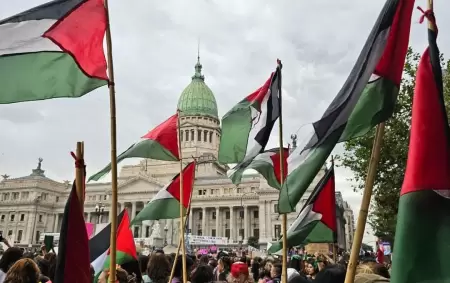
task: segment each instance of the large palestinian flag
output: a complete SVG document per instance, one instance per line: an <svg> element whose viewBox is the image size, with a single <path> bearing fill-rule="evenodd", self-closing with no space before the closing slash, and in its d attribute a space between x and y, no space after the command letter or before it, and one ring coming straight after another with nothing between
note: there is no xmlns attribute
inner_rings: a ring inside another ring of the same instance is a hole
<svg viewBox="0 0 450 283"><path fill-rule="evenodd" d="M334 165L326 173L319 182L306 202L297 218L287 231L287 240L289 247L311 243L335 243L337 239L336 208L335 191L335 186ZM283 249L282 240L272 244L268 250L271 253L277 253Z"/></svg>
<svg viewBox="0 0 450 283"><path fill-rule="evenodd" d="M255 170L263 176L267 181L270 186L277 189L281 189L281 163L280 152L279 148L274 148L259 154L254 158L247 161L239 164L234 167L227 172L228 177L232 180L232 182L236 185L240 184L245 171L251 169ZM284 147L283 152L283 175L285 180L287 173L287 158L289 154L289 149Z"/></svg>
<svg viewBox="0 0 450 283"><path fill-rule="evenodd" d="M259 88L227 112L222 119L222 132L218 156L218 161L225 164L232 163L245 163L252 159L260 153L264 152L266 146L269 140L272 129L280 114L279 90L281 86L281 66L279 66L262 87Z"/></svg>
<svg viewBox="0 0 450 283"><path fill-rule="evenodd" d="M179 159L179 155L177 133L178 114L175 114L142 137L139 141L135 143L117 157L117 163L125 159L134 157L170 161L175 161ZM105 168L90 177L88 181L94 180L97 181L105 175L109 173L111 169L111 162Z"/></svg>
<svg viewBox="0 0 450 283"><path fill-rule="evenodd" d="M196 163L191 161L183 170L183 200L180 199L180 174L176 175L169 184L162 188L152 199L139 213L132 221L132 225L147 220L174 219L180 217L180 200L185 210L184 214L188 208L191 198L195 175L195 169Z"/></svg>
<svg viewBox="0 0 450 283"><path fill-rule="evenodd" d="M128 267L134 266L133 271L139 272L136 249L134 240L130 226L130 222L127 211L123 210L118 217L118 223L116 245L116 263L120 265L128 264ZM96 277L100 274L102 270L109 267L110 253L110 239L111 223L89 241L90 257L91 263L95 271Z"/></svg>
<svg viewBox="0 0 450 283"><path fill-rule="evenodd" d="M103 40L106 28L106 15L103 0L57 0L42 5L0 21L0 104L39 100L63 97L79 97L107 83L108 79L106 72L107 66L103 49Z"/></svg>
<svg viewBox="0 0 450 283"><path fill-rule="evenodd" d="M91 277L90 271L89 252L89 246L84 217L81 207L83 205L78 198L76 191L76 182L74 181L68 200L65 207L60 234L58 255L55 274L55 283L66 283L89 282Z"/></svg>
<svg viewBox="0 0 450 283"><path fill-rule="evenodd" d="M429 29L428 34L429 46L422 55L416 75L416 82L413 101L410 140L406 171L400 197L395 240L391 282L396 283L410 283L429 282L450 283L450 268L448 268L448 259L450 251L450 131L443 93L443 84L439 50L436 43L437 27L436 31ZM434 15L429 15L430 19L434 22Z"/></svg>
<svg viewBox="0 0 450 283"><path fill-rule="evenodd" d="M364 135L378 124L386 120L392 115L400 85L408 45L412 12L415 0L387 0L372 31L369 36L360 55L347 80L320 120L313 124L314 132L305 148L298 148L291 153L288 159L288 175L279 196L279 213L288 213L294 211L296 205L323 165L337 143L349 140Z"/></svg>

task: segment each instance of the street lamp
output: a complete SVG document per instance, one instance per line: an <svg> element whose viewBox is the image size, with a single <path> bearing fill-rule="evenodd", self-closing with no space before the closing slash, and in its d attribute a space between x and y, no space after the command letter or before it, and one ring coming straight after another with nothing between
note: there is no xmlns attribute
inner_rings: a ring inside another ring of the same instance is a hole
<svg viewBox="0 0 450 283"><path fill-rule="evenodd" d="M104 211L105 207L101 202L99 203L97 203L95 207L95 213L97 216L97 224L100 224L100 218Z"/></svg>
<svg viewBox="0 0 450 283"><path fill-rule="evenodd" d="M164 228L164 233L165 231L164 238L164 244L166 247L167 243L167 239L168 225L166 224Z"/></svg>

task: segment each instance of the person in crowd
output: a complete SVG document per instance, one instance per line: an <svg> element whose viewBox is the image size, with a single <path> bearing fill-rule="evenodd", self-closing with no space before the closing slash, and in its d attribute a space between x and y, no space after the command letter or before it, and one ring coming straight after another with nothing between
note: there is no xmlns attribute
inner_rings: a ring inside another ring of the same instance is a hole
<svg viewBox="0 0 450 283"><path fill-rule="evenodd" d="M150 280L150 282L155 283L167 283L168 279L169 279L170 273L171 268L169 262L164 254L160 254L154 253L150 258L147 268L147 274Z"/></svg>
<svg viewBox="0 0 450 283"><path fill-rule="evenodd" d="M147 270L149 261L149 257L145 255L140 255L138 259L139 263L140 270L142 275L142 279L143 283L149 283L151 282L150 278L147 273Z"/></svg>
<svg viewBox="0 0 450 283"><path fill-rule="evenodd" d="M10 268L14 264L19 260L22 258L23 252L20 248L14 247L9 247L4 253L1 259L0 260L0 283L3 283L5 279L6 275L6 274Z"/></svg>
<svg viewBox="0 0 450 283"><path fill-rule="evenodd" d="M247 264L248 263L238 261L238 262L233 263L231 266L230 272L227 278L227 282L230 283L253 283L253 277L249 276L249 270Z"/></svg>
<svg viewBox="0 0 450 283"><path fill-rule="evenodd" d="M218 271L217 269L218 275L218 281L227 281L227 278L230 272L232 262L231 261L230 257L225 256L221 258L220 258L218 262Z"/></svg>
<svg viewBox="0 0 450 283"><path fill-rule="evenodd" d="M289 283L308 283L308 280L302 276L301 276L299 272L293 268L287 268L288 282Z"/></svg>
<svg viewBox="0 0 450 283"><path fill-rule="evenodd" d="M306 276L310 281L314 281L314 280L316 276L319 271L317 265L317 264L313 258L311 258L307 260Z"/></svg>
<svg viewBox="0 0 450 283"><path fill-rule="evenodd" d="M360 264L359 264L356 269L356 274L376 274L385 278L388 279L390 278L390 274L386 266L383 266L385 265L374 262L368 262Z"/></svg>
<svg viewBox="0 0 450 283"><path fill-rule="evenodd" d="M191 283L209 283L213 281L213 268L210 266L206 264L200 264L191 274Z"/></svg>
<svg viewBox="0 0 450 283"><path fill-rule="evenodd" d="M216 259L212 258L210 258L208 262L208 265L212 267L213 269L214 270L215 270L218 264Z"/></svg>
<svg viewBox="0 0 450 283"><path fill-rule="evenodd" d="M282 264L278 263L274 263L271 268L270 275L272 279L271 283L279 283L281 282L282 268Z"/></svg>
<svg viewBox="0 0 450 283"><path fill-rule="evenodd" d="M259 272L260 266L258 260L254 260L256 259L252 260L251 265L250 271L255 282L257 282L259 278Z"/></svg>
<svg viewBox="0 0 450 283"><path fill-rule="evenodd" d="M288 268L292 268L298 272L301 276L301 274L303 270L303 263L302 259L300 255L292 255L288 265Z"/></svg>
<svg viewBox="0 0 450 283"><path fill-rule="evenodd" d="M325 267L329 265L329 261L327 257L325 255L321 254L319 254L316 258L317 265L319 272L325 268Z"/></svg>
<svg viewBox="0 0 450 283"><path fill-rule="evenodd" d="M138 283L135 276L131 275L128 274L126 270L122 269L118 264L116 267L116 282L119 283ZM109 269L105 269L100 275L98 279L98 283L109 283L108 279L109 277Z"/></svg>
<svg viewBox="0 0 450 283"><path fill-rule="evenodd" d="M43 257L37 257L35 260L37 264L40 271L40 275L39 280L41 283L46 283L50 281L49 276L48 278L49 270L49 262Z"/></svg>
<svg viewBox="0 0 450 283"><path fill-rule="evenodd" d="M321 270L321 271L317 273L313 282L316 283L344 283L345 280L346 270L341 267L342 266L336 265L329 265L325 267Z"/></svg>
<svg viewBox="0 0 450 283"><path fill-rule="evenodd" d="M5 276L4 283L39 283L40 271L36 263L32 259L24 258L15 262L9 269Z"/></svg>
<svg viewBox="0 0 450 283"><path fill-rule="evenodd" d="M208 265L209 259L210 258L206 255L202 255L199 259L199 265Z"/></svg>
<svg viewBox="0 0 450 283"><path fill-rule="evenodd" d="M183 277L182 279L183 274L182 265L182 258L183 257L179 256L176 261L174 273L171 283L178 283L183 282ZM189 275L190 272L189 272L192 268L194 264L194 262L191 257L187 256L186 257L186 267L188 275Z"/></svg>
<svg viewBox="0 0 450 283"><path fill-rule="evenodd" d="M44 256L45 261L46 259L49 265L48 269L48 273L47 275L50 281L53 282L54 280L56 270L57 258L56 254L52 252L48 253Z"/></svg>

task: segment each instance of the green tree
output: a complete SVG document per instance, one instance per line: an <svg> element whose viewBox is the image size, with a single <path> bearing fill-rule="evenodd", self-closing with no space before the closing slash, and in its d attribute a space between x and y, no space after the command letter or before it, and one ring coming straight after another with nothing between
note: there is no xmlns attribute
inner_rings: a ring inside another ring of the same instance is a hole
<svg viewBox="0 0 450 283"><path fill-rule="evenodd" d="M396 220L398 209L399 195L403 180L409 144L409 134L411 118L412 102L415 84L415 77L421 54L415 52L409 47L406 59L401 87L393 117L386 122L385 132L383 142L377 176L375 183L368 221L374 231L376 236L381 237L385 240L393 242L395 234ZM350 180L355 183L354 190L358 191L363 189L367 173L375 132L375 128L371 132L364 136L344 143L345 152L338 157L338 164L352 170L354 174L354 178ZM443 67L444 92L447 109L450 102L450 61L445 62L442 55L441 60Z"/></svg>
<svg viewBox="0 0 450 283"><path fill-rule="evenodd" d="M248 239L247 243L250 247L251 246L255 248L259 248L259 239L257 237L251 236Z"/></svg>

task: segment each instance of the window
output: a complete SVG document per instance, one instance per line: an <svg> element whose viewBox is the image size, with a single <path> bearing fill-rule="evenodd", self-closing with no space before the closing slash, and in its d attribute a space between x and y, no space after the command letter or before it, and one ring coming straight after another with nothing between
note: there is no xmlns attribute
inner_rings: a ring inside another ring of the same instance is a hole
<svg viewBox="0 0 450 283"><path fill-rule="evenodd" d="M216 213L214 210L212 213L212 219L215 220L216 218Z"/></svg>
<svg viewBox="0 0 450 283"><path fill-rule="evenodd" d="M8 232L8 237L11 237L13 233L12 229L11 231L10 229Z"/></svg>
<svg viewBox="0 0 450 283"><path fill-rule="evenodd" d="M243 189L242 188L238 188L236 189L237 193L238 194L239 194L243 192Z"/></svg>
<svg viewBox="0 0 450 283"><path fill-rule="evenodd" d="M180 133L179 137L181 142L183 141L184 134L183 136L183 131L180 131Z"/></svg>
<svg viewBox="0 0 450 283"><path fill-rule="evenodd" d="M43 222L43 215L39 215L39 219L38 222Z"/></svg>
<svg viewBox="0 0 450 283"><path fill-rule="evenodd" d="M195 140L194 135L194 130L191 130L191 141L194 141Z"/></svg>
<svg viewBox="0 0 450 283"><path fill-rule="evenodd" d="M226 211L225 215L226 213L226 219L230 219L230 211Z"/></svg>
<svg viewBox="0 0 450 283"><path fill-rule="evenodd" d="M133 235L134 233L134 238L139 238L139 228L140 227L136 226L134 228L134 232Z"/></svg>
<svg viewBox="0 0 450 283"><path fill-rule="evenodd" d="M146 238L150 237L150 226L146 226L145 236Z"/></svg>
<svg viewBox="0 0 450 283"><path fill-rule="evenodd" d="M213 134L212 130L209 134L209 142L212 143L212 138Z"/></svg>
<svg viewBox="0 0 450 283"><path fill-rule="evenodd" d="M253 217L254 219L258 219L259 217L259 211L258 210L254 210L253 213Z"/></svg>
<svg viewBox="0 0 450 283"><path fill-rule="evenodd" d="M103 199L106 201L107 199L107 194L106 196L105 194Z"/></svg>
<svg viewBox="0 0 450 283"><path fill-rule="evenodd" d="M229 188L224 188L224 194L229 194Z"/></svg>
<svg viewBox="0 0 450 283"><path fill-rule="evenodd" d="M242 220L244 217L244 212L245 211L241 210L239 212L239 216Z"/></svg>
<svg viewBox="0 0 450 283"><path fill-rule="evenodd" d="M17 236L17 242L19 242L20 243L22 239L23 234L23 230L19 230Z"/></svg>
<svg viewBox="0 0 450 283"><path fill-rule="evenodd" d="M10 216L10 220L12 223L15 219L15 215L13 214L11 215Z"/></svg>
<svg viewBox="0 0 450 283"><path fill-rule="evenodd" d="M197 133L197 141L201 141L201 135L202 131L200 130L198 130Z"/></svg>
<svg viewBox="0 0 450 283"><path fill-rule="evenodd" d="M189 141L189 131L187 130L185 131L186 141Z"/></svg>
<svg viewBox="0 0 450 283"><path fill-rule="evenodd" d="M198 190L198 194L201 195L206 195L206 190L204 189L200 190Z"/></svg>
<svg viewBox="0 0 450 283"><path fill-rule="evenodd" d="M279 239L281 234L281 225L277 224L275 225L274 226L274 235L276 239Z"/></svg>
<svg viewBox="0 0 450 283"><path fill-rule="evenodd" d="M207 142L208 138L208 132L206 129L204 132L204 137L203 141L206 142Z"/></svg>
<svg viewBox="0 0 450 283"><path fill-rule="evenodd" d="M56 196L56 202L59 202L59 198L60 197Z"/></svg>
<svg viewBox="0 0 450 283"><path fill-rule="evenodd" d="M212 237L216 237L216 229L212 229L211 234Z"/></svg>
<svg viewBox="0 0 450 283"><path fill-rule="evenodd" d="M239 235L241 238L242 240L244 237L244 229L239 229Z"/></svg>
<svg viewBox="0 0 450 283"><path fill-rule="evenodd" d="M21 198L25 200L29 198L29 192L22 192L21 197Z"/></svg>
<svg viewBox="0 0 450 283"><path fill-rule="evenodd" d="M199 211L199 220L202 220L203 218L203 212L201 211Z"/></svg>
<svg viewBox="0 0 450 283"><path fill-rule="evenodd" d="M278 204L274 204L274 212L277 213L279 212L278 208Z"/></svg>
<svg viewBox="0 0 450 283"><path fill-rule="evenodd" d="M20 217L20 221L24 221L25 215L26 214L21 214Z"/></svg>
<svg viewBox="0 0 450 283"><path fill-rule="evenodd" d="M40 231L36 231L35 238L35 242L38 242L40 240L40 236L41 232Z"/></svg>
<svg viewBox="0 0 450 283"><path fill-rule="evenodd" d="M259 229L255 228L254 230L253 228L253 235L254 237L259 239Z"/></svg>
<svg viewBox="0 0 450 283"><path fill-rule="evenodd" d="M1 215L0 221L3 222L5 221L5 215Z"/></svg>
<svg viewBox="0 0 450 283"><path fill-rule="evenodd" d="M20 193L16 192L12 193L12 199L14 200L18 200L19 198Z"/></svg>
<svg viewBox="0 0 450 283"><path fill-rule="evenodd" d="M230 238L230 229L225 229L225 237Z"/></svg>

